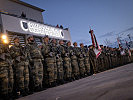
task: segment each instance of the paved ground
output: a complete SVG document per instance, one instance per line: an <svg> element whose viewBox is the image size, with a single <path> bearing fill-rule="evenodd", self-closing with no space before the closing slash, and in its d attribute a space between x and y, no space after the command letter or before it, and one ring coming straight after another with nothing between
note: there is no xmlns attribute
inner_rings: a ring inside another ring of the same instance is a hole
<svg viewBox="0 0 133 100"><path fill-rule="evenodd" d="M73 82L69 83L56 87L45 90L41 92L36 93L32 95L30 95L26 97L21 98L18 100L133 100L133 63L131 64L126 65L113 69L91 76L87 77L83 79L77 80Z"/></svg>

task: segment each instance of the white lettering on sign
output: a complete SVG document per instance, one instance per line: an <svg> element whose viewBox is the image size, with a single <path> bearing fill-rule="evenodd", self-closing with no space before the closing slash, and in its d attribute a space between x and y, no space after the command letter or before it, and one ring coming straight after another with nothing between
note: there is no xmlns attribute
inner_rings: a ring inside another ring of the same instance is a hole
<svg viewBox="0 0 133 100"><path fill-rule="evenodd" d="M22 30L31 32L32 33L40 34L45 35L52 36L50 37L64 38L64 34L61 29L56 28L49 26L37 23L23 20L20 20L20 23Z"/></svg>

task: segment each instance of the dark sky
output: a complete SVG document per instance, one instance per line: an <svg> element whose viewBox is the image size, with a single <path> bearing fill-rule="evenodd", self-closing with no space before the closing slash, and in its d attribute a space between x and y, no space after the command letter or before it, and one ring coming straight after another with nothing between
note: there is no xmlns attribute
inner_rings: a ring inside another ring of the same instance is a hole
<svg viewBox="0 0 133 100"><path fill-rule="evenodd" d="M44 22L50 24L55 25L59 24L60 26L61 24L65 27L69 27L71 35L72 41L77 41L78 43L82 42L86 44L91 44L91 41L89 31L89 26L93 29L99 43L100 44L105 44L105 42L103 41L107 40L112 43L113 42L115 42L117 37L118 37L118 33L122 38L127 38L127 34L133 35L133 0L21 0L36 6L46 10L47 11L43 12Z"/></svg>

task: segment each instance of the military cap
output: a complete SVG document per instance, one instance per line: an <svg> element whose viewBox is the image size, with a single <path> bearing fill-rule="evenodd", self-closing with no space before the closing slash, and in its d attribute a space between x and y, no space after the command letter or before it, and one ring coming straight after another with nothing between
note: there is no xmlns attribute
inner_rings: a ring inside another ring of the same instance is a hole
<svg viewBox="0 0 133 100"><path fill-rule="evenodd" d="M67 43L71 43L69 40Z"/></svg>
<svg viewBox="0 0 133 100"><path fill-rule="evenodd" d="M83 43L80 43L80 45L83 45Z"/></svg>

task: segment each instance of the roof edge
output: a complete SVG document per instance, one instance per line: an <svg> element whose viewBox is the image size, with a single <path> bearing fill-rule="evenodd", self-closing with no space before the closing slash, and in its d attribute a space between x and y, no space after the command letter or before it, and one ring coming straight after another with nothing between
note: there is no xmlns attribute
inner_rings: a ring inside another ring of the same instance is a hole
<svg viewBox="0 0 133 100"><path fill-rule="evenodd" d="M46 10L40 8L27 3L19 0L9 0L19 4L23 5L27 7L29 7L42 12Z"/></svg>

